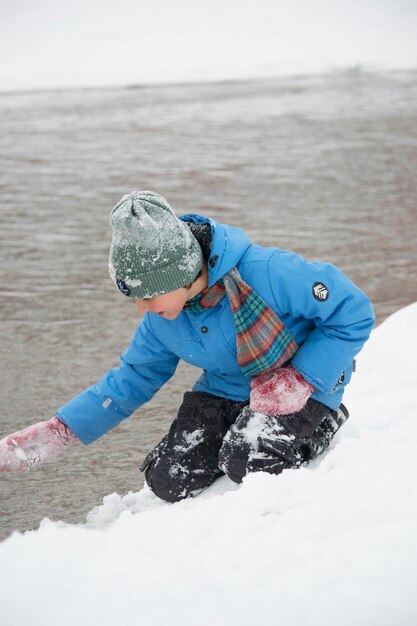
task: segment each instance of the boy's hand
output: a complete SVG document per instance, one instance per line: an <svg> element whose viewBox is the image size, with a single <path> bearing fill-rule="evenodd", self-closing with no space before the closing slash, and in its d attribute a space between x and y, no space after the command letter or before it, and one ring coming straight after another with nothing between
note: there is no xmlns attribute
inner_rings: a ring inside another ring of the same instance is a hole
<svg viewBox="0 0 417 626"><path fill-rule="evenodd" d="M67 446L79 441L72 431L56 417L48 421L40 422L30 426L6 437L0 441L0 472L5 471L15 471L29 469L35 465L51 461Z"/></svg>
<svg viewBox="0 0 417 626"><path fill-rule="evenodd" d="M280 369L273 373L255 377L251 382L250 405L251 411L262 413L268 415L282 415L291 414L300 411L305 405L308 399L313 392L315 388L304 379L300 373L295 370L291 365Z"/></svg>

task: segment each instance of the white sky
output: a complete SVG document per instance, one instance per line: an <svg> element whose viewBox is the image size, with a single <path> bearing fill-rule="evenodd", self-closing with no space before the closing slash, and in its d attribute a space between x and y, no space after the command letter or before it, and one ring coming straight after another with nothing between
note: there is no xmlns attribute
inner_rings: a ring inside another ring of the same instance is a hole
<svg viewBox="0 0 417 626"><path fill-rule="evenodd" d="M107 85L131 83L226 78L319 71L342 66L364 65L379 68L417 67L417 0L204 0L29 0L0 0L0 90L62 86Z"/></svg>

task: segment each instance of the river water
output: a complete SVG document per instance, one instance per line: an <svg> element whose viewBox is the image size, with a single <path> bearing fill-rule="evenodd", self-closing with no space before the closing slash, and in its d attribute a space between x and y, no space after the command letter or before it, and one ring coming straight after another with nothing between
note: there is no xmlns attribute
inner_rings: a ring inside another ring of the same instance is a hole
<svg viewBox="0 0 417 626"><path fill-rule="evenodd" d="M128 344L138 322L133 306L115 289L106 272L110 234L108 212L123 194L134 189L152 189L166 196L178 214L193 211L245 228L256 243L292 249L311 259L326 260L339 266L372 297L379 323L392 312L417 299L416 245L417 241L417 72L367 73L352 71L314 76L222 83L0 94L1 227L0 232L0 347L1 351L0 438L31 423L51 417L59 406L94 382L118 362L118 356ZM135 491L143 484L137 467L148 450L163 436L184 394L198 374L190 367L180 366L176 375L154 399L123 424L91 446L70 449L52 464L27 473L0 476L0 537L5 537L14 529L34 529L44 516L71 522L83 521L86 513L108 493Z"/></svg>

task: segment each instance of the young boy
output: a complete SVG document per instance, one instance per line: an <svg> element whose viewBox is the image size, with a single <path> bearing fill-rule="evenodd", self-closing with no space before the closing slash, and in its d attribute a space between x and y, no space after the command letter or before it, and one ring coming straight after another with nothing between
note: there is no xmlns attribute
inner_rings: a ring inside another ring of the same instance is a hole
<svg viewBox="0 0 417 626"><path fill-rule="evenodd" d="M113 232L109 266L111 278L124 295L135 300L137 311L144 316L127 350L122 354L119 367L111 369L101 380L59 409L53 419L33 425L0 441L0 471L19 470L50 460L66 447L80 441L89 445L147 402L174 373L180 358L203 371L185 398L166 436L148 455L141 467L151 491L171 503L196 494L225 473L238 484L248 472L263 471L278 474L284 469L299 467L322 452L349 415L340 400L352 374L354 359L369 336L374 323L374 313L368 297L339 270L330 264L308 262L293 252L254 245L241 229L218 223L204 216L189 214L178 219L165 199L152 191L126 194L110 213Z"/></svg>

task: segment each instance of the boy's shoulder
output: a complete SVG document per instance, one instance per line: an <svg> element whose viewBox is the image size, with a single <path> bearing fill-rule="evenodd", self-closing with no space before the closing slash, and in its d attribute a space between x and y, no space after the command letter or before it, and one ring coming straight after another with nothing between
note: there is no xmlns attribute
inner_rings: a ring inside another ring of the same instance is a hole
<svg viewBox="0 0 417 626"><path fill-rule="evenodd" d="M285 272L285 268L287 264L284 259L285 259L287 252L276 247L266 247L255 244L251 244L242 256L237 267L244 281L250 285L263 297L268 299L268 294L271 288L271 272L274 276L278 270Z"/></svg>
<svg viewBox="0 0 417 626"><path fill-rule="evenodd" d="M304 260L302 256L294 252L273 246L263 246L256 244L251 244L241 257L239 266L243 268L245 265L254 264L277 265L279 266L293 263L297 261Z"/></svg>

